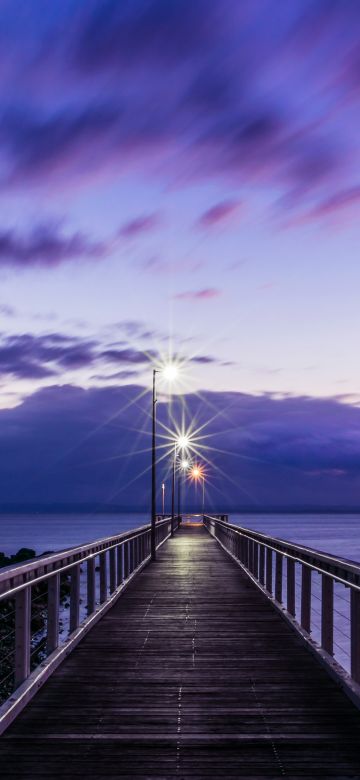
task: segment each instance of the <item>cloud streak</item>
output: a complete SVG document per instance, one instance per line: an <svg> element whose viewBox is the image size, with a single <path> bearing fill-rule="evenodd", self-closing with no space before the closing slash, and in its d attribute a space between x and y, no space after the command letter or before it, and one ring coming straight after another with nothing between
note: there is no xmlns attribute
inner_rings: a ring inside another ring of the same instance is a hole
<svg viewBox="0 0 360 780"><path fill-rule="evenodd" d="M189 291L179 292L174 295L174 299L181 301L187 301L185 300L196 301L204 301L213 299L218 297L221 295L221 291L216 288L202 288L204 289Z"/></svg>

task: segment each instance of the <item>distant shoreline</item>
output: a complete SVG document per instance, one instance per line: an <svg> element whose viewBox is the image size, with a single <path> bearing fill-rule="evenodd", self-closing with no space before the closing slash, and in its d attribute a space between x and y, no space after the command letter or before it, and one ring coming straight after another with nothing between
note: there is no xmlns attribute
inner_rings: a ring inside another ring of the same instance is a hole
<svg viewBox="0 0 360 780"><path fill-rule="evenodd" d="M148 507L137 508L79 505L49 505L45 506L31 505L0 505L0 515L19 514L40 514L38 515L55 514L63 515L70 514L107 514L111 515L116 514L129 514L133 515L142 514L150 514ZM332 506L306 506L296 507L292 506L250 507L227 507L222 506L214 510L210 510L214 513L224 512L229 514L246 515L281 514L304 515L311 514L322 515L337 514L360 515L360 507ZM202 511L198 507L186 508L185 514L193 513L197 514Z"/></svg>

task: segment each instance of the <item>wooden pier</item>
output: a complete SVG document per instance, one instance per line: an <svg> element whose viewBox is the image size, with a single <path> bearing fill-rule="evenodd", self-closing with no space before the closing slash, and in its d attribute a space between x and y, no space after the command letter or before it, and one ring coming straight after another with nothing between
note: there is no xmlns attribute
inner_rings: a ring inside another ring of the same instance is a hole
<svg viewBox="0 0 360 780"><path fill-rule="evenodd" d="M149 564L128 586L125 592L64 661L0 739L0 769L3 780L32 780L81 777L91 780L103 778L248 778L360 778L360 714L248 575L243 572L204 527L186 525L162 545L155 562Z"/></svg>

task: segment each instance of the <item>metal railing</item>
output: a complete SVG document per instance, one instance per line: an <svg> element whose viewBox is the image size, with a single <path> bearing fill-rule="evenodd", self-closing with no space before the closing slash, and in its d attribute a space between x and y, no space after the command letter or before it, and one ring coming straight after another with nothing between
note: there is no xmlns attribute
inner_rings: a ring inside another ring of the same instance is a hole
<svg viewBox="0 0 360 780"><path fill-rule="evenodd" d="M350 696L359 704L360 698L360 565L310 548L268 536L262 533L223 522L215 517L204 515L204 523L207 529L255 581L289 621L337 680L343 684Z"/></svg>
<svg viewBox="0 0 360 780"><path fill-rule="evenodd" d="M5 729L40 686L103 614L110 608L129 582L150 561L151 543L151 525L146 525L118 535L105 538L94 542L36 558L24 563L0 569L0 692L0 733ZM156 523L155 531L157 548L171 535L171 516ZM178 528L180 518L176 517L174 531Z"/></svg>

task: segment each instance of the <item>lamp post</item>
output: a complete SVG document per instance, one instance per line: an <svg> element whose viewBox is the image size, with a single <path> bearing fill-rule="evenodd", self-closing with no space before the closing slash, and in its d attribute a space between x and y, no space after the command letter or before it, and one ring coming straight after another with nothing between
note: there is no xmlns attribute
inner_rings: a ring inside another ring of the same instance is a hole
<svg viewBox="0 0 360 780"><path fill-rule="evenodd" d="M180 464L179 468L178 481L178 515L180 518L181 512L181 498L182 480L182 476L185 471L189 468L189 461L185 459L183 459Z"/></svg>
<svg viewBox="0 0 360 780"><path fill-rule="evenodd" d="M156 561L156 401L156 374L161 372L170 383L177 377L178 370L175 364L170 363L167 365L162 367L162 370L153 368L152 399L152 478L151 501L151 559Z"/></svg>
<svg viewBox="0 0 360 780"><path fill-rule="evenodd" d="M162 483L162 511L163 517L165 514L165 485L166 484Z"/></svg>
<svg viewBox="0 0 360 780"><path fill-rule="evenodd" d="M156 376L157 370L153 368L152 409L152 481L151 504L151 559L156 560L156 399Z"/></svg>
<svg viewBox="0 0 360 780"><path fill-rule="evenodd" d="M171 534L170 532L171 537L173 537L174 531L174 525L175 503L175 478L176 460L176 456L177 452L176 448L176 444L175 442L174 453L173 461L172 478L172 496L171 513L172 511L171 518Z"/></svg>

